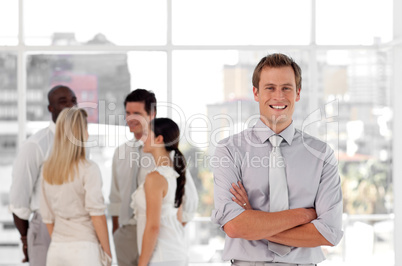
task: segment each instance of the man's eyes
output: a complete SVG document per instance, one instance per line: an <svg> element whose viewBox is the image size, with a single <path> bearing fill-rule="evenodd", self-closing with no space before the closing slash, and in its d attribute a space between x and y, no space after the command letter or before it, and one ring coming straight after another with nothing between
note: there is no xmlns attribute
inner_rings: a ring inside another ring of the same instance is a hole
<svg viewBox="0 0 402 266"><path fill-rule="evenodd" d="M264 89L269 90L275 90L275 88L273 87L267 87ZM287 87L283 87L282 90L290 90L293 88Z"/></svg>
<svg viewBox="0 0 402 266"><path fill-rule="evenodd" d="M126 112L126 116L145 116L139 113L130 113Z"/></svg>

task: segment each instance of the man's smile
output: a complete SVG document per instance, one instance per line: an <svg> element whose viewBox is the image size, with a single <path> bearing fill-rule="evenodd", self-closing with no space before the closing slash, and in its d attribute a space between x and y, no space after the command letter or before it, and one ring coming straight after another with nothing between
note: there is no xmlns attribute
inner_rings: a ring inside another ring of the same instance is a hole
<svg viewBox="0 0 402 266"><path fill-rule="evenodd" d="M279 110L282 110L287 108L287 105L269 105L271 108Z"/></svg>

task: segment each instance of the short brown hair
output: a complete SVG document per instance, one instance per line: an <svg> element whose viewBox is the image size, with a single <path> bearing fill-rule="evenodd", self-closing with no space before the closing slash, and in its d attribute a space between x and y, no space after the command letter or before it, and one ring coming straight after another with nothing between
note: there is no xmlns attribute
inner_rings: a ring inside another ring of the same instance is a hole
<svg viewBox="0 0 402 266"><path fill-rule="evenodd" d="M129 102L143 102L144 104L144 108L147 114L150 115L154 114L156 117L156 112L157 112L156 108L157 102L155 95L151 90L140 89L136 89L126 96L124 103L125 108L128 101Z"/></svg>
<svg viewBox="0 0 402 266"><path fill-rule="evenodd" d="M301 69L297 63L290 57L286 55L279 53L275 53L269 55L262 58L255 68L253 73L252 82L254 87L258 89L260 79L260 75L263 68L267 67L278 68L282 67L291 66L294 71L295 75L296 85L296 89L301 89L302 78L301 75Z"/></svg>

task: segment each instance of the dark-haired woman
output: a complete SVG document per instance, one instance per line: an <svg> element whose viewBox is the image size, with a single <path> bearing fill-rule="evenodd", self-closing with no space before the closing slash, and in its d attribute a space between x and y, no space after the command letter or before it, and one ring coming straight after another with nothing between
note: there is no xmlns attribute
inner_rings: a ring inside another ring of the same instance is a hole
<svg viewBox="0 0 402 266"><path fill-rule="evenodd" d="M151 127L144 145L143 151L152 154L156 165L156 169L147 175L144 183L139 186L132 196L132 204L137 222L137 238L140 256L138 266L180 266L185 265L187 256L186 251L184 229L181 222L181 206L184 193L185 178L185 160L178 148L180 133L177 124L170 119L166 118L156 118L151 123Z"/></svg>

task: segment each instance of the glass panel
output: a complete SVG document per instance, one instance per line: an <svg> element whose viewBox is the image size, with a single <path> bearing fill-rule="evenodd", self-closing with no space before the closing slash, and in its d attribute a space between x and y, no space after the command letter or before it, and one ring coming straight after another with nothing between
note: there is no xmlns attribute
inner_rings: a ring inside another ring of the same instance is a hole
<svg viewBox="0 0 402 266"><path fill-rule="evenodd" d="M166 43L166 1L161 0L151 1L141 1L125 0L103 1L90 0L82 1L78 0L64 1L40 0L24 1L25 6L24 10L25 18L25 40L27 45L143 45L161 45Z"/></svg>
<svg viewBox="0 0 402 266"><path fill-rule="evenodd" d="M74 90L80 107L85 107L88 112L89 129L91 144L91 154L101 167L107 167L102 170L104 181L103 188L106 196L109 192L111 177L111 161L114 150L118 145L132 138L125 126L124 114L125 116L124 101L128 93L139 86L146 89L151 89L157 94L160 101L166 101L166 54L162 52L135 52L127 54L64 54L60 55L48 54L41 54L29 55L27 59L27 107L28 133L32 134L42 128L47 126L51 116L47 109L48 102L47 97L48 90L52 87L59 84L67 85ZM146 79L151 74L159 79ZM161 109L162 114L167 112Z"/></svg>
<svg viewBox="0 0 402 266"><path fill-rule="evenodd" d="M343 256L346 261L360 261L364 264L378 259L387 265L394 265L393 226L393 196L391 170L392 160L392 131L391 86L391 66L392 58L391 53L382 51L358 51L338 50L318 53L318 62L324 95L321 103L337 102L339 113L335 118L338 128L339 166L344 194L345 232L343 243L347 249ZM329 120L337 113L332 109L326 109ZM336 132L327 131L328 136Z"/></svg>
<svg viewBox="0 0 402 266"><path fill-rule="evenodd" d="M12 0L2 0L0 3L0 45L18 45L18 1Z"/></svg>
<svg viewBox="0 0 402 266"><path fill-rule="evenodd" d="M3 53L0 52L0 171L2 175L0 179L0 264L6 264L19 263L19 250L18 246L20 242L20 238L19 234L14 226L12 215L8 212L9 198L9 190L11 186L12 177L11 177L13 161L16 155L17 150L18 124L17 118L18 114L17 105L18 98L17 83L17 56L13 54Z"/></svg>
<svg viewBox="0 0 402 266"><path fill-rule="evenodd" d="M224 44L231 45L294 44L307 44L310 42L311 8L311 0L287 0L283 1L265 0L253 0L249 1L233 0L215 1L211 0L197 1L177 0L173 2L173 44L216 45Z"/></svg>
<svg viewBox="0 0 402 266"><path fill-rule="evenodd" d="M166 101L166 54L162 52L131 52L129 53L72 54L36 54L27 56L27 121L47 121L51 118L47 108L47 93L50 88L59 84L67 85L74 90L80 104L91 103L97 104L97 108L90 112L88 119L90 123L116 124L118 120L110 116L117 114L125 114L123 102L129 91L139 87L155 91L161 101Z"/></svg>
<svg viewBox="0 0 402 266"><path fill-rule="evenodd" d="M343 0L338 1L326 0L316 1L317 12L316 23L317 44L340 45L346 44L367 45L385 43L392 40L393 28L393 0L374 0L370 1L358 0L353 1Z"/></svg>

